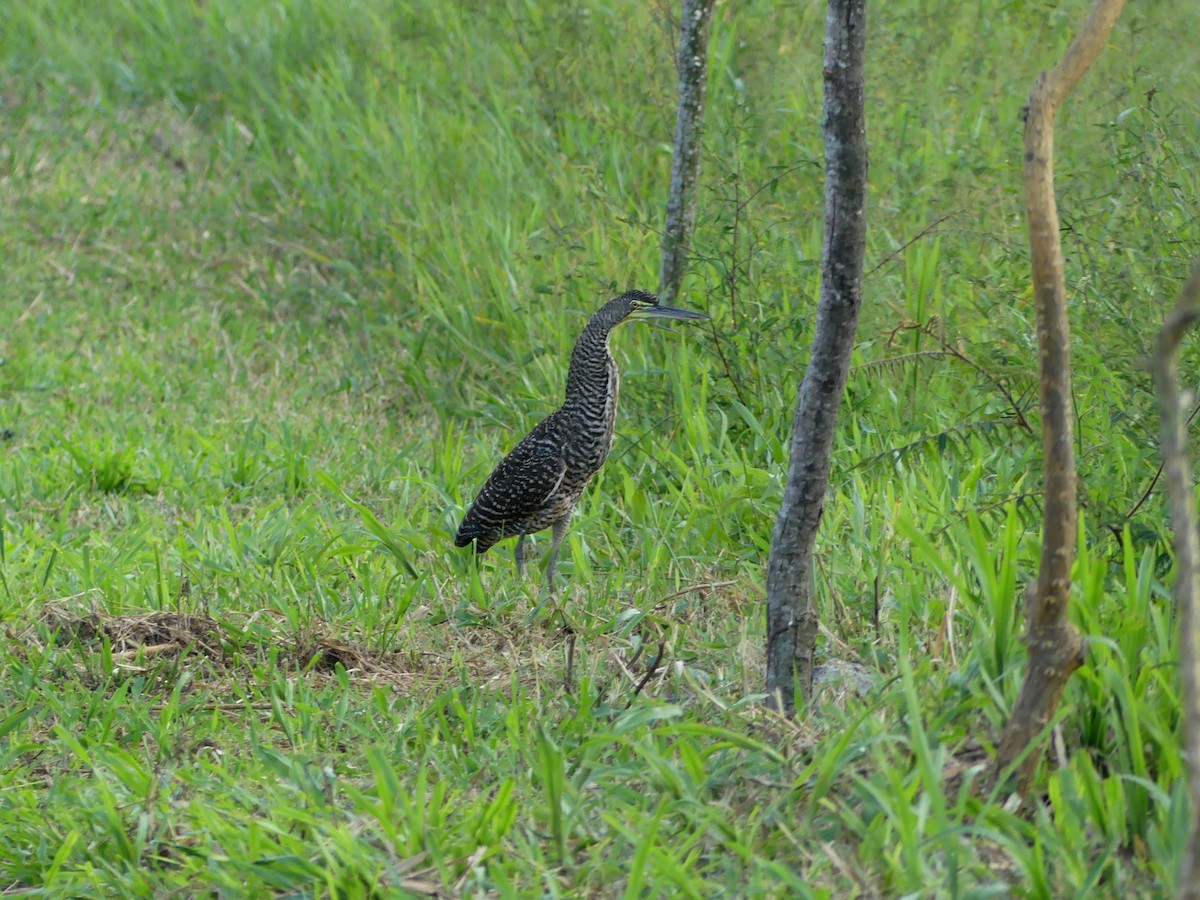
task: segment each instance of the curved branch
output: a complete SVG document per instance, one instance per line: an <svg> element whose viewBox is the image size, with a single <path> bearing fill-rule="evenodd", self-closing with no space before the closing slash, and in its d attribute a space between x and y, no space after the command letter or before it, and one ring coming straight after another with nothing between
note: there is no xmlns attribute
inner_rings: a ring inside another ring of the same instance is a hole
<svg viewBox="0 0 1200 900"><path fill-rule="evenodd" d="M1106 42L1125 0L1097 0L1086 22L1059 64L1035 78L1026 113L1024 152L1024 188L1031 252L1032 276L1037 315L1039 386L1044 458L1044 495L1042 548L1037 589L1029 592L1026 641L1030 652L1025 679L997 749L997 774L1019 761L1017 788L1027 794L1040 756L1025 750L1046 732L1071 674L1084 662L1085 641L1069 619L1068 608L1078 528L1070 360L1070 330L1067 310L1064 265L1053 182L1054 119L1059 105L1090 66Z"/></svg>
<svg viewBox="0 0 1200 900"><path fill-rule="evenodd" d="M1200 259L1196 260L1187 283L1159 333L1152 367L1161 417L1161 449L1174 537L1176 576L1174 589L1179 616L1179 655L1184 721L1184 747L1188 768L1191 808L1188 849L1184 854L1179 880L1179 897L1200 898L1200 718L1200 651L1197 632L1200 622L1197 612L1197 602L1200 595L1200 539L1198 535L1193 480L1188 454L1184 393L1181 389L1178 362L1179 346L1186 332L1200 317Z"/></svg>

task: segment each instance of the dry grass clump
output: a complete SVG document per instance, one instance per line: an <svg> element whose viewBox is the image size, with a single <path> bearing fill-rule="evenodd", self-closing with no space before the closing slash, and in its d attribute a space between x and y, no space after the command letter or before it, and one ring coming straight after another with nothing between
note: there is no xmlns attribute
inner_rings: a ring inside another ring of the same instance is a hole
<svg viewBox="0 0 1200 900"><path fill-rule="evenodd" d="M279 648L274 657L278 662L318 678L334 675L340 665L349 676L376 682L384 681L408 688L423 673L415 671L411 654L372 651L359 641L334 634L331 627L321 622L298 636L244 631L206 615L168 611L145 611L112 616L95 608L81 610L68 599L46 603L29 625L8 635L15 645L43 651L70 646L90 655L108 642L114 666L125 671L146 671L151 663L199 658L226 676L245 673L272 657L271 648Z"/></svg>
<svg viewBox="0 0 1200 900"><path fill-rule="evenodd" d="M33 625L21 632L20 639L36 646L46 641L51 644L78 643L82 646L90 646L107 638L116 659L129 659L139 655L146 656L196 651L213 660L225 660L228 648L223 639L222 626L209 616L162 611L150 611L121 615L106 615L94 609L81 613L67 601L55 601L45 605L35 619Z"/></svg>

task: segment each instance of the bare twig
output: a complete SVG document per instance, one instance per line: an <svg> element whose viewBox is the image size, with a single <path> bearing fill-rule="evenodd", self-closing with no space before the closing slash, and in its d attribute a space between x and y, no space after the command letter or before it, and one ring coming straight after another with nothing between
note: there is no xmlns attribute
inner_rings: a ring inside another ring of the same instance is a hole
<svg viewBox="0 0 1200 900"><path fill-rule="evenodd" d="M658 647L656 654L647 667L646 673L636 686L628 704L627 708L631 707L634 701L657 671L663 657L665 650L665 641L660 641Z"/></svg>
<svg viewBox="0 0 1200 900"><path fill-rule="evenodd" d="M720 582L708 582L689 585L663 596L653 608L656 611L660 609L668 602L679 597L692 593L714 590L735 585L737 581L722 581Z"/></svg>
<svg viewBox="0 0 1200 900"><path fill-rule="evenodd" d="M976 371L996 389L1006 399L1013 411L1017 423L1025 431L1029 432L1033 430L1024 415L1023 411L1003 381L994 377L985 369L965 354L950 344L943 341L942 346L945 352L967 365Z"/></svg>
<svg viewBox="0 0 1200 900"><path fill-rule="evenodd" d="M726 374L738 397L743 406L748 406L741 384L735 376L724 350L722 337L714 321L710 320L709 329L713 339L714 345Z"/></svg>
<svg viewBox="0 0 1200 900"><path fill-rule="evenodd" d="M957 214L958 210L953 210L940 216L879 261L870 269L866 272L864 277L868 278L880 269L895 259L911 245L937 231L940 225Z"/></svg>
<svg viewBox="0 0 1200 900"><path fill-rule="evenodd" d="M573 629L568 634L568 641L566 670L564 676L564 691L569 694L572 692L573 680L573 672L576 644L576 635Z"/></svg>

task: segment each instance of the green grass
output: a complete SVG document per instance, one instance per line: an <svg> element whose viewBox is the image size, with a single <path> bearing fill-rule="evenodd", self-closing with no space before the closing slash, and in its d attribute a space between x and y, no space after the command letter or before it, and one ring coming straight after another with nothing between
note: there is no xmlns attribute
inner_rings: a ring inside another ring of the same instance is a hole
<svg viewBox="0 0 1200 900"><path fill-rule="evenodd" d="M763 711L763 569L784 473L793 399L811 337L821 238L820 60L824 5L753 2L718 9L695 257L681 302L712 314L712 327L624 328L614 342L624 376L615 453L586 494L562 555L562 608L577 632L568 642L535 572L519 583L506 545L475 564L450 541L464 507L501 454L560 399L569 349L587 314L616 290L654 286L673 125L673 66L664 6L214 0L210 2L29 0L7 11L0 45L0 605L0 887L57 897L178 895L767 896L1119 897L1169 895L1187 831L1169 555L1151 383L1140 362L1200 243L1198 11L1137 3L1059 119L1058 186L1073 326L1082 517L1074 615L1092 641L1087 665L1071 681L1031 810L977 789L1023 672L1021 588L1037 572L1041 443L1012 410L1037 425L1031 296L1020 194L1021 106L1033 75L1066 47L1086 4L876 4L868 49L871 174L867 295L818 548L823 658L859 662L874 679L866 694L826 687L797 723ZM634 696L661 645L664 663Z"/></svg>

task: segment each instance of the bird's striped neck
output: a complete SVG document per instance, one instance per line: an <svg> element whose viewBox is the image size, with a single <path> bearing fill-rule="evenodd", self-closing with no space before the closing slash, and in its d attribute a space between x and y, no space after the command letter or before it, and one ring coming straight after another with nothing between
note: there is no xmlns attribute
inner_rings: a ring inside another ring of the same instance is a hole
<svg viewBox="0 0 1200 900"><path fill-rule="evenodd" d="M606 322L598 316L593 316L576 343L572 355L568 374L565 406L580 405L589 407L596 402L603 404L611 391L615 391L615 363L609 350L608 341L615 323Z"/></svg>

